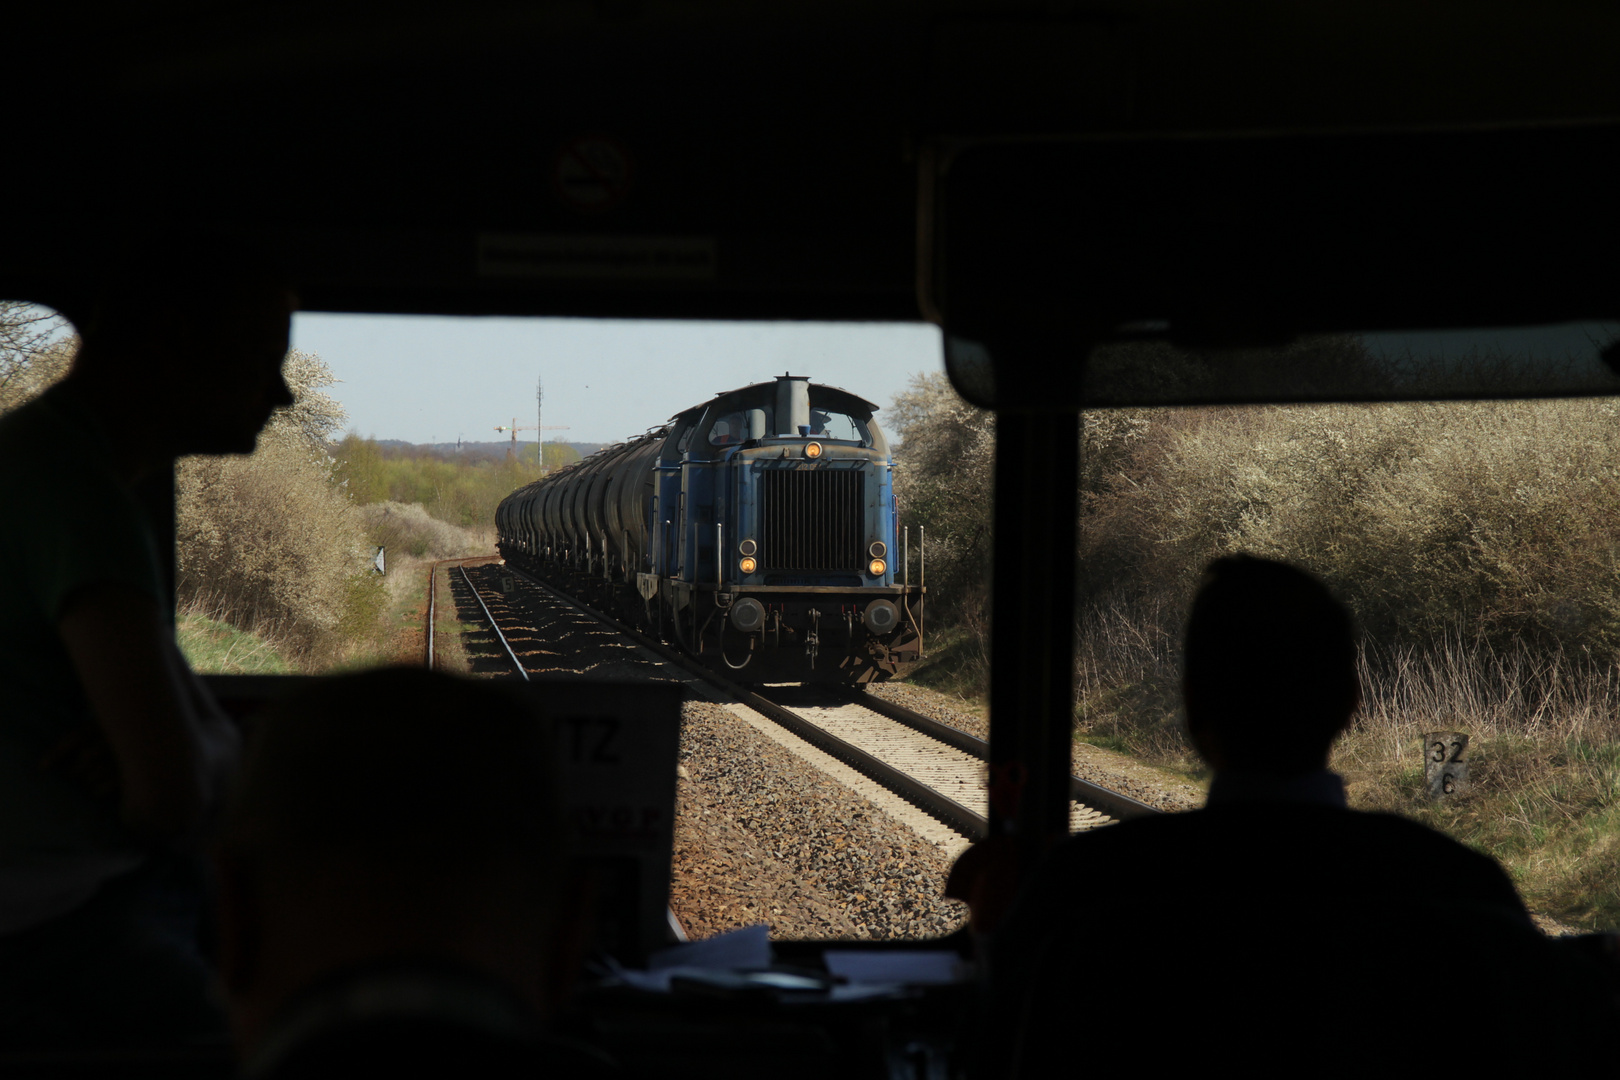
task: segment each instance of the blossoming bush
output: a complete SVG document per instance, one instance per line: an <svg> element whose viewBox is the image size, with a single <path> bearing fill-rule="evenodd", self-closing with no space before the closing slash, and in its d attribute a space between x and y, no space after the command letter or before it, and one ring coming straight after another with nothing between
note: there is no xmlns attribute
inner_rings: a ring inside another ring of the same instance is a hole
<svg viewBox="0 0 1620 1080"><path fill-rule="evenodd" d="M344 638L366 633L385 603L382 584L369 567L370 553L362 513L333 481L334 464L325 443L343 424L344 410L323 389L336 381L318 356L295 351L288 356L283 370L295 403L277 412L260 436L256 452L247 456L200 456L183 459L177 471L177 592L181 608L199 612L273 641L285 652L306 661Z"/></svg>

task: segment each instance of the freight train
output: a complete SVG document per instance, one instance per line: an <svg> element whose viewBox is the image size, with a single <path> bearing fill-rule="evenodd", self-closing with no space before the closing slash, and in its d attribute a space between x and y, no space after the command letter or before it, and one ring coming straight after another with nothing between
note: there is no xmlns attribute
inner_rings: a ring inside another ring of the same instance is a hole
<svg viewBox="0 0 1620 1080"><path fill-rule="evenodd" d="M677 414L664 425L521 488L500 503L496 515L499 551L509 563L602 602L718 669L752 682L821 681L861 684L889 679L920 656L923 636L923 562L919 529L917 581L909 581L910 529L898 538L890 449L873 416L877 406L847 391L788 375L724 393Z"/></svg>

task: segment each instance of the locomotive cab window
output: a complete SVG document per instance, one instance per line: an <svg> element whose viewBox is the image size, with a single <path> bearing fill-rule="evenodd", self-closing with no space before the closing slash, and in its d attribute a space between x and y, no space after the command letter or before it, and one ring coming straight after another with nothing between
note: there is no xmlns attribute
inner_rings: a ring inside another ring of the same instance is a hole
<svg viewBox="0 0 1620 1080"><path fill-rule="evenodd" d="M712 446L724 446L738 444L750 438L750 416L745 412L733 411L724 414L715 421L710 430L709 441ZM749 410L761 414L763 420L764 410ZM763 421L759 430L764 431Z"/></svg>
<svg viewBox="0 0 1620 1080"><path fill-rule="evenodd" d="M780 385L763 383L722 397L708 407L697 426L708 446L721 454L730 447L772 445L785 441L813 439L877 449L880 454L887 450L879 425L873 417L874 406L845 391L812 383L796 406L788 389L788 397L779 399Z"/></svg>
<svg viewBox="0 0 1620 1080"><path fill-rule="evenodd" d="M871 438L868 422L848 413L812 407L810 415L809 435L822 438L871 445Z"/></svg>

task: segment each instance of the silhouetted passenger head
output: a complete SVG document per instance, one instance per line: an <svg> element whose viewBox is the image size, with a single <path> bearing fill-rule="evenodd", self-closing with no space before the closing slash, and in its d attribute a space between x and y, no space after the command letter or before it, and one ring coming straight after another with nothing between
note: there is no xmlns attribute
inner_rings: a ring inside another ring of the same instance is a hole
<svg viewBox="0 0 1620 1080"><path fill-rule="evenodd" d="M59 306L79 334L81 345L74 364L76 378L113 390L129 409L148 417L153 436L165 439L165 453L249 453L272 411L293 401L280 370L289 347L290 317L296 301L287 278L263 254L236 240L207 234L152 232L122 239L95 258L91 286Z"/></svg>
<svg viewBox="0 0 1620 1080"><path fill-rule="evenodd" d="M556 969L559 883L563 875L562 825L549 726L526 701L496 686L416 669L388 669L324 680L264 712L253 726L228 809L218 853L221 894L221 970L238 1039L250 1045L286 999L331 974L396 959L452 963L482 972L509 987L542 1013L568 975Z"/></svg>
<svg viewBox="0 0 1620 1080"><path fill-rule="evenodd" d="M1189 730L1200 751L1215 769L1291 774L1324 767L1332 742L1348 723L1359 701L1354 634L1350 613L1318 580L1298 569L1279 562L1241 555L1212 561L1193 604L1186 635L1184 684Z"/></svg>

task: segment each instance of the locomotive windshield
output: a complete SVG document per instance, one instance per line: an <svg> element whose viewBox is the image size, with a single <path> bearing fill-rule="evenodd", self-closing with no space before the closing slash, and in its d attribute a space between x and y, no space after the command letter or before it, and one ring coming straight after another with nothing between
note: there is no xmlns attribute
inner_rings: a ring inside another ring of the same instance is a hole
<svg viewBox="0 0 1620 1080"><path fill-rule="evenodd" d="M812 408L811 413L810 435L833 440L859 442L865 445L871 445L871 436L866 423L849 413Z"/></svg>
<svg viewBox="0 0 1620 1080"><path fill-rule="evenodd" d="M811 407L809 428L803 435L829 440L856 443L865 447L874 446L872 420L843 411ZM767 408L754 410L734 410L723 413L715 420L709 431L708 440L711 446L720 447L735 445L761 436L751 434L751 413L761 414L762 418L758 430L769 432L774 428L774 409Z"/></svg>
<svg viewBox="0 0 1620 1080"><path fill-rule="evenodd" d="M887 446L882 434L872 417L870 406L859 398L833 387L812 385L809 390L808 422L794 425L798 430L789 430L786 422L778 422L774 386L764 383L726 396L712 403L697 428L709 446L719 449L772 438L813 438L856 445L886 454Z"/></svg>

